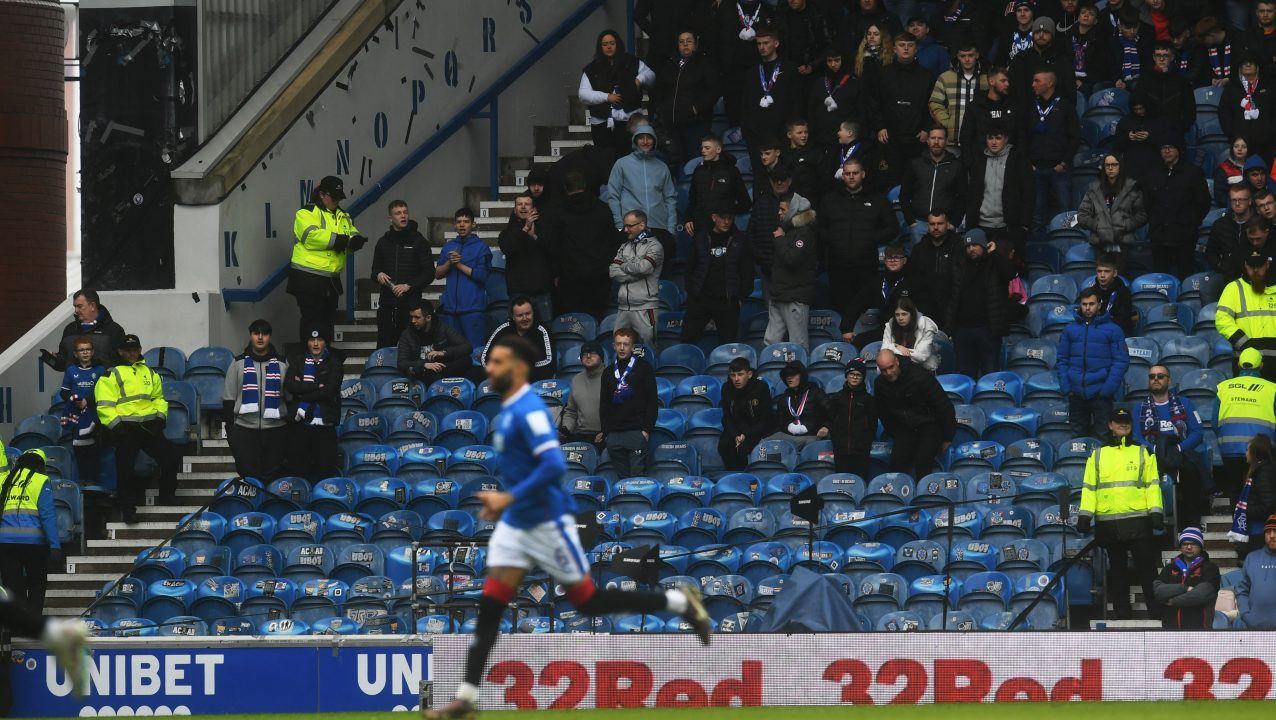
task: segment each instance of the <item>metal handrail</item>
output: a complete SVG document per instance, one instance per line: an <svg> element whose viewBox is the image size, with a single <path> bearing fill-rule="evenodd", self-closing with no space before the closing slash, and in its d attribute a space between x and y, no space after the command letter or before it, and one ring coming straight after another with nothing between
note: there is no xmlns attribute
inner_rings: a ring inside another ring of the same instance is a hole
<svg viewBox="0 0 1276 720"><path fill-rule="evenodd" d="M531 67L581 24L593 11L603 6L607 0L584 0L581 5L521 58L517 60L483 92L479 94L399 162L350 203L345 210L353 217L371 205L473 119L486 119L490 122L489 185L493 200L499 195L500 166L498 128L498 98ZM262 301L281 285L287 276L289 261L285 260L254 288L222 288L222 298L227 308L233 303L253 303ZM346 266L346 310L349 318L353 318L356 294L354 290L355 270L355 255L348 255Z"/></svg>

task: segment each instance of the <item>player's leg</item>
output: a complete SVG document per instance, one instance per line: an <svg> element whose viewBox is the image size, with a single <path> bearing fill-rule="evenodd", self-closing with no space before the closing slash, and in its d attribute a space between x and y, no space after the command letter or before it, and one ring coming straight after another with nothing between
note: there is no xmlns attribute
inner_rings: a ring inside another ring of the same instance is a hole
<svg viewBox="0 0 1276 720"><path fill-rule="evenodd" d="M12 636L39 640L56 658L71 682L72 690L76 697L82 697L88 682L86 648L88 633L87 626L77 618L46 618L21 602L12 598L4 587L0 587L0 627L6 628Z"/></svg>

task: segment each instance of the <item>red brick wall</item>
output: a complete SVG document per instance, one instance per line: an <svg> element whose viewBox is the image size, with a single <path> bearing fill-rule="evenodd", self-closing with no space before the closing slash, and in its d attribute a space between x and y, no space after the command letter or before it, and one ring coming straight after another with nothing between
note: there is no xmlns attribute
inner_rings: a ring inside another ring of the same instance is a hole
<svg viewBox="0 0 1276 720"><path fill-rule="evenodd" d="M66 188L67 120L64 103L63 56L63 12L55 0L0 0L0 24L6 39L0 43L0 72L5 77L0 98L0 327L0 350L17 339L66 297Z"/></svg>

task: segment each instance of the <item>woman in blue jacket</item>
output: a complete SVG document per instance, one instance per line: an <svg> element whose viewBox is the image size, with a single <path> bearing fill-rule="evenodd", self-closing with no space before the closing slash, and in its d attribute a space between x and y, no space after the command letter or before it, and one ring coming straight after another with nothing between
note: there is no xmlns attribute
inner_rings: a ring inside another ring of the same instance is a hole
<svg viewBox="0 0 1276 720"><path fill-rule="evenodd" d="M1107 314L1100 312L1100 295L1092 286L1079 294L1079 309L1074 322L1065 328L1059 340L1056 369L1061 389L1068 399L1070 424L1074 437L1089 436L1101 438L1106 434L1107 422L1114 398L1122 386L1129 359L1123 331Z"/></svg>

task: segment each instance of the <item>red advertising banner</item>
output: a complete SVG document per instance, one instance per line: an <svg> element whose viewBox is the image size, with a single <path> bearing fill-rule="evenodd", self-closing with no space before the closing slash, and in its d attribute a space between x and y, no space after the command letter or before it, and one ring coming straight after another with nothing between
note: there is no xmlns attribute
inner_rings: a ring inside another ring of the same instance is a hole
<svg viewBox="0 0 1276 720"><path fill-rule="evenodd" d="M1045 633L746 635L720 635L705 649L693 637L678 635L502 635L492 656L480 699L480 709L541 709L710 706L752 706L1099 700L1271 699L1276 650L1270 634L1237 632L1131 632ZM434 643L434 700L440 705L450 700L462 676L468 636L436 636Z"/></svg>

